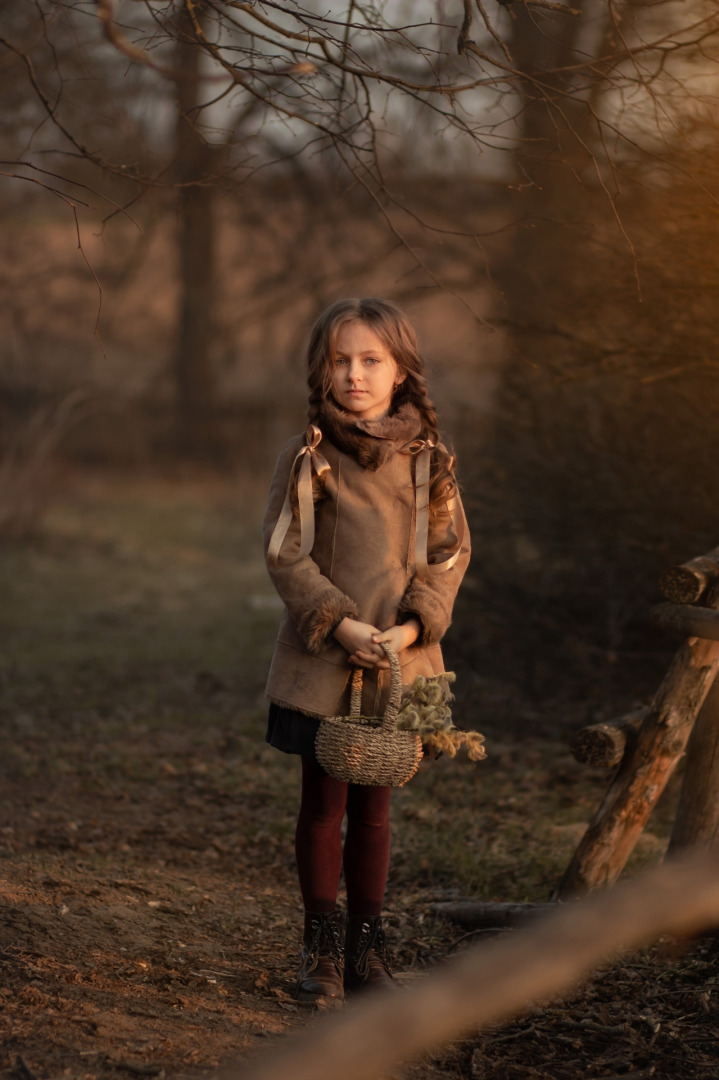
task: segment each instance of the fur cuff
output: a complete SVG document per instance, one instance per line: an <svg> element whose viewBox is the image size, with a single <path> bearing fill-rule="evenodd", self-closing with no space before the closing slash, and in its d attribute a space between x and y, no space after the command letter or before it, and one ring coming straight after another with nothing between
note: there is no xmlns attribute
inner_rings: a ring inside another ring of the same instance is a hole
<svg viewBox="0 0 719 1080"><path fill-rule="evenodd" d="M451 623L441 602L431 589L419 581L414 581L407 590L399 605L399 614L413 615L419 619L422 625L422 632L418 644L423 645L438 644Z"/></svg>
<svg viewBox="0 0 719 1080"><path fill-rule="evenodd" d="M341 620L346 617L357 618L359 611L355 602L338 590L332 589L320 594L311 610L307 611L299 621L297 628L309 652L314 655L321 653L329 643L328 639Z"/></svg>

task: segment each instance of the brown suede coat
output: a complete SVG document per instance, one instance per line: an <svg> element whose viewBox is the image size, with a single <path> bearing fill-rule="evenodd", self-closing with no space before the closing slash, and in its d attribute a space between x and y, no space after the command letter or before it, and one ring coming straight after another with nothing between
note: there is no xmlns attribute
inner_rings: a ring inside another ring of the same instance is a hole
<svg viewBox="0 0 719 1080"><path fill-rule="evenodd" d="M285 607L267 684L267 695L278 704L318 717L346 714L349 707L349 681L352 673L345 650L332 638L333 630L344 616L355 617L385 630L399 621L405 612L418 616L424 628L420 640L400 655L404 686L410 686L417 674L432 675L444 670L439 642L449 625L455 597L469 560L469 535L460 505L464 529L459 557L452 568L421 581L415 574L414 557L415 498L413 457L406 447L420 433L419 415L407 405L397 415L370 421L348 421L339 410L329 409L320 422L324 436L318 448L329 464L315 507L315 539L310 555L298 556L300 537L299 518L296 511L276 563L268 562L269 573ZM270 491L264 527L266 551L284 501L295 458L305 443L305 435L291 439L280 455ZM428 553L430 565L458 546L449 510L440 508L430 523ZM386 702L389 673L365 671L362 710L364 715L381 715Z"/></svg>

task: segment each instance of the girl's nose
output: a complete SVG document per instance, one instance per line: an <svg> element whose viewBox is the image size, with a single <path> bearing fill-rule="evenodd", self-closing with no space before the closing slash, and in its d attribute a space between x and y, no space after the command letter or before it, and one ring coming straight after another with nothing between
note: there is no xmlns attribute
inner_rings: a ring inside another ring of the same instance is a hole
<svg viewBox="0 0 719 1080"><path fill-rule="evenodd" d="M351 383L358 382L361 378L362 372L360 363L351 362L348 368L348 377Z"/></svg>

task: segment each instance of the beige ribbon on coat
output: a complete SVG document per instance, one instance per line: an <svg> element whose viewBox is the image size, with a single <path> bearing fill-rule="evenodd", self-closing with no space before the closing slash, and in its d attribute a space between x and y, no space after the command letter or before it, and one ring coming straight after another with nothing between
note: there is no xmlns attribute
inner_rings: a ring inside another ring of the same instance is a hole
<svg viewBox="0 0 719 1080"><path fill-rule="evenodd" d="M331 468L325 457L317 449L323 437L320 428L311 424L307 430L306 443L294 458L284 502L270 540L267 558L272 563L277 565L281 548L293 518L291 495L298 461L300 465L296 483L300 529L300 543L297 554L301 556L310 554L314 543L315 531L314 503L312 485L312 469L319 478ZM437 563L428 564L431 453L436 444L430 440L416 439L406 447L405 451L415 456L415 561L417 577L425 581L432 575L450 570L459 559L464 531L463 518L459 511L459 501L455 496L446 501L457 540L456 550Z"/></svg>
<svg viewBox="0 0 719 1080"><path fill-rule="evenodd" d="M431 575L449 571L456 563L460 554L464 532L464 522L459 510L459 500L455 497L448 499L446 505L451 517L453 529L457 538L457 549L438 562L429 564L428 559L431 451L437 446L432 440L417 439L408 445L407 451L415 456L415 500L416 510L415 533L415 555L416 575L421 580L427 580Z"/></svg>
<svg viewBox="0 0 719 1080"><path fill-rule="evenodd" d="M281 548L293 518L291 495L294 482L297 464L300 463L296 484L300 527L300 540L298 556L309 555L314 544L315 530L314 503L312 484L312 469L318 477L330 470L330 465L317 448L322 440L322 431L315 425L310 425L306 435L306 443L300 450L294 459L283 505L271 537L267 554L268 560L274 564L278 563Z"/></svg>

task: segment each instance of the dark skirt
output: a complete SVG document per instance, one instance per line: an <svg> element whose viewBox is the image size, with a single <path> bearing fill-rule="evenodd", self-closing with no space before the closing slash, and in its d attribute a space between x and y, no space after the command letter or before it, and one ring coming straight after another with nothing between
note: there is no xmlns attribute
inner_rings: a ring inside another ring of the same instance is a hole
<svg viewBox="0 0 719 1080"><path fill-rule="evenodd" d="M270 702L266 740L270 745L285 753L303 755L314 759L315 755L314 747L315 737L320 723L317 719L309 717L302 713Z"/></svg>

